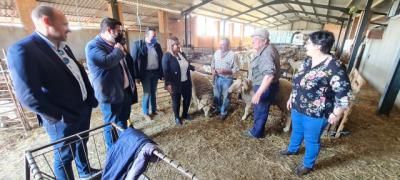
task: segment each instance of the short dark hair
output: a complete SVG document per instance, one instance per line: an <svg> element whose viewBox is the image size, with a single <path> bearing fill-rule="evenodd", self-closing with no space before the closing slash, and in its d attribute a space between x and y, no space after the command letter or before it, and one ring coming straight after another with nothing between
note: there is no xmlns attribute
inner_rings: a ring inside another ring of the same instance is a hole
<svg viewBox="0 0 400 180"><path fill-rule="evenodd" d="M31 14L31 18L34 20L37 19L35 20L42 18L44 16L45 16L49 17L52 21L55 15L55 9L53 7L41 5L42 6L39 6L35 8L34 9Z"/></svg>
<svg viewBox="0 0 400 180"><path fill-rule="evenodd" d="M107 31L108 28L115 29L116 26L119 25L121 26L122 24L120 21L112 18L107 17L105 18L101 21L100 28L101 32L103 32Z"/></svg>
<svg viewBox="0 0 400 180"><path fill-rule="evenodd" d="M322 31L317 31L310 34L309 37L309 38L313 44L319 45L321 46L320 51L326 54L330 54L330 51L335 41L335 38L333 33L328 31L320 30Z"/></svg>
<svg viewBox="0 0 400 180"><path fill-rule="evenodd" d="M146 30L146 34L147 36L150 31L156 32L156 29L153 27L147 27Z"/></svg>

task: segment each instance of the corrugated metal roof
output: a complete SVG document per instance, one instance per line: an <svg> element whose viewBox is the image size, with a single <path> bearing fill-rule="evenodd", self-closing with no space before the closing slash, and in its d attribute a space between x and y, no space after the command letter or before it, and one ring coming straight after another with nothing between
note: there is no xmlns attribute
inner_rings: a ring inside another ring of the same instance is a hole
<svg viewBox="0 0 400 180"><path fill-rule="evenodd" d="M366 0L286 0L213 0L209 2L207 0L203 5L193 10L191 13L209 16L216 18L261 26L265 26L272 27L280 24L291 23L297 20L309 20L316 23L323 23L327 22L334 23L339 23L348 17L347 10L354 5L359 9L363 9L365 5ZM168 11L170 19L182 19L182 12L202 2L199 0L117 0L123 4L122 8L125 24L133 27L137 25L138 16L143 25L150 26L158 26L158 9ZM39 4L52 6L64 12L70 22L77 23L99 23L103 17L108 15L107 8L108 2L105 0L38 0ZM0 21L11 18L18 19L19 17L14 0L0 0ZM374 0L373 10L376 11L386 13L390 7L392 0ZM138 2L139 8L136 7Z"/></svg>

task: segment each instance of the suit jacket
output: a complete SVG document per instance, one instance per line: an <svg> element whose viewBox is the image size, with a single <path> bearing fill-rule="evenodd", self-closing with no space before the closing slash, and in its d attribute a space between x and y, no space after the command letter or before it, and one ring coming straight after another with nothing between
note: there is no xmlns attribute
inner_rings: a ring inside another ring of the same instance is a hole
<svg viewBox="0 0 400 180"><path fill-rule="evenodd" d="M139 40L134 42L131 48L131 54L134 61L133 66L134 64L134 67L135 77L139 79L142 78L142 75L146 69L147 65L147 60L148 52L146 42L143 40ZM162 79L163 78L163 74L162 61L163 53L161 47L159 43L155 43L154 47L157 53L158 57L159 69L158 67L159 74L159 78Z"/></svg>
<svg viewBox="0 0 400 180"><path fill-rule="evenodd" d="M93 88L90 83L86 72L84 68L75 58L70 48L66 46L65 50L70 58L77 64L83 78L87 92L87 100L84 102L82 98L82 93L78 82L72 73L59 57L43 39L35 32L34 33L11 46L8 51L8 60L9 68L15 89L17 97L21 104L37 114L40 125L42 122L42 118L54 123L62 119L67 123L76 121L79 117L83 106L86 103L93 107L97 107L98 103L94 96Z"/></svg>
<svg viewBox="0 0 400 180"><path fill-rule="evenodd" d="M171 54L170 52L166 52L163 57L162 61L165 81L165 86L171 85L172 86L172 90L173 92L177 92L181 90L182 85L181 78L181 73L186 73L191 87L191 81L190 70L195 70L194 66L190 65L190 63L188 60L189 66L186 72L181 72L180 66L178 61L176 57ZM183 52L182 55L186 58L185 54Z"/></svg>
<svg viewBox="0 0 400 180"><path fill-rule="evenodd" d="M105 103L109 103L113 104L122 102L124 98L124 89L123 85L124 79L123 69L120 63L121 59L125 58L128 68L127 70L131 78L130 84L133 88L131 103L137 103L137 94L136 87L134 82L133 63L132 57L128 54L125 56L123 52L119 49L115 48L104 41L100 36L97 36L87 44L85 49L87 62L90 73L91 78L90 79L92 83L95 90L95 95L98 101Z"/></svg>

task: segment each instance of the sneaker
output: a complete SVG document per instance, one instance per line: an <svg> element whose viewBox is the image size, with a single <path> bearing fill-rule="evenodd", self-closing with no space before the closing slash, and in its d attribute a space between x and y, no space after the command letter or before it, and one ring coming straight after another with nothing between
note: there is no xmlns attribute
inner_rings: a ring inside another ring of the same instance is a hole
<svg viewBox="0 0 400 180"><path fill-rule="evenodd" d="M175 118L175 121L176 125L181 126L182 126L182 120L179 118Z"/></svg>
<svg viewBox="0 0 400 180"><path fill-rule="evenodd" d="M279 151L279 154L284 156L297 155L298 155L298 152L291 152L286 149L284 150Z"/></svg>
<svg viewBox="0 0 400 180"><path fill-rule="evenodd" d="M311 172L313 170L310 168L304 167L303 165L299 165L296 169L296 175L300 177L301 176L305 175Z"/></svg>
<svg viewBox="0 0 400 180"><path fill-rule="evenodd" d="M182 116L181 119L183 119L187 121L189 121L193 120L191 116L189 115L185 115L187 116Z"/></svg>
<svg viewBox="0 0 400 180"><path fill-rule="evenodd" d="M219 118L222 122L223 121L227 118L227 115L220 115Z"/></svg>
<svg viewBox="0 0 400 180"><path fill-rule="evenodd" d="M79 177L80 180L98 179L102 178L101 177L101 170L99 169L91 168L90 171L90 173L88 173Z"/></svg>
<svg viewBox="0 0 400 180"><path fill-rule="evenodd" d="M145 114L143 116L146 121L151 121L152 119L149 115Z"/></svg>
<svg viewBox="0 0 400 180"><path fill-rule="evenodd" d="M248 138L257 139L257 137L253 136L250 131L246 131L242 133L242 137L243 136Z"/></svg>

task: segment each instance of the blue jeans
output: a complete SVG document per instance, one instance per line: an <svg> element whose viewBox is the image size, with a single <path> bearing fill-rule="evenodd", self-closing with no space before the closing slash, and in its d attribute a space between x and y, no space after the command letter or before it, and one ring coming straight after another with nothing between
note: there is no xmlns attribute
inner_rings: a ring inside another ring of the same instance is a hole
<svg viewBox="0 0 400 180"><path fill-rule="evenodd" d="M87 149L88 133L83 135L84 140L79 140L78 138L74 138L70 140L61 142L54 145L54 160L53 164L54 168L54 174L56 178L61 180L68 179L74 179L72 167L72 160L75 160L76 165L79 176L82 177L89 175L89 170L90 166L86 158L87 153ZM42 117L43 121L43 125L52 143L58 140L69 136L89 129L90 125L90 121L92 108L85 104L81 111L79 118L73 120L72 123L65 123L64 120L58 121L54 123L49 123L49 121Z"/></svg>
<svg viewBox="0 0 400 180"><path fill-rule="evenodd" d="M229 107L230 103L229 94L228 90L231 85L233 81L233 80L231 77L227 77L217 76L215 80L215 83L213 91L214 93L214 103L216 107L218 112L220 112L221 115L227 115L227 111Z"/></svg>
<svg viewBox="0 0 400 180"><path fill-rule="evenodd" d="M265 126L266 123L268 118L270 105L272 101L279 89L279 84L278 82L276 83L272 83L268 89L261 95L260 100L258 104L254 105L253 111L254 117L254 122L253 127L250 131L251 135L257 138L263 137L264 136ZM255 85L254 87L253 85L253 92L256 92L260 86L259 85Z"/></svg>
<svg viewBox="0 0 400 180"><path fill-rule="evenodd" d="M103 115L104 124L105 123L115 122L120 128L126 129L127 127L127 120L129 119L131 110L131 96L129 90L125 90L124 93L124 98L123 102L119 103L109 104L111 103L100 103L100 109ZM108 151L117 139L117 134L118 132L110 126L106 126L104 129L104 135L107 151Z"/></svg>
<svg viewBox="0 0 400 180"><path fill-rule="evenodd" d="M309 168L313 168L314 165L319 153L320 149L320 138L327 124L328 124L327 119L323 118L314 118L301 113L296 111L297 110L292 109L291 113L292 119L292 132L288 149L289 152L298 152L301 144L304 138L305 146L305 155L303 161L303 166Z"/></svg>
<svg viewBox="0 0 400 180"><path fill-rule="evenodd" d="M143 88L142 107L142 113L148 115L149 113L149 106L151 106L151 109L153 113L157 111L156 96L157 87L159 76L159 71L157 70L146 71L144 72L144 74L141 79L141 81Z"/></svg>

